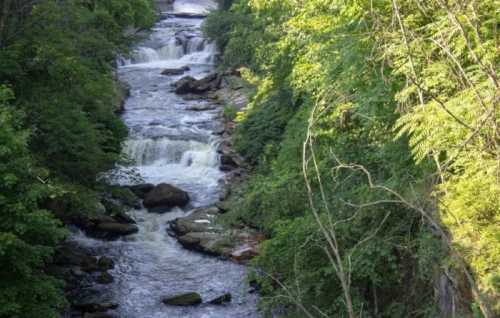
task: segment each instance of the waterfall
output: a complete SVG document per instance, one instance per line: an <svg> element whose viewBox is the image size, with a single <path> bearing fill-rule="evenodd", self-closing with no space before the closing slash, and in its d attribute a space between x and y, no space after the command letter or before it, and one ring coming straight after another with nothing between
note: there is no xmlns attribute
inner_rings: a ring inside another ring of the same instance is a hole
<svg viewBox="0 0 500 318"><path fill-rule="evenodd" d="M211 167L215 168L218 164L216 151L211 145L192 140L171 140L167 138L159 139L133 139L126 141L124 149L124 154L134 162L132 163L139 166L154 165L162 165L180 163L186 166L193 165Z"/></svg>
<svg viewBox="0 0 500 318"><path fill-rule="evenodd" d="M201 14L205 14L212 10L215 10L217 7L217 2L210 0L186 0L182 1L175 1L173 6L174 12L187 13Z"/></svg>
<svg viewBox="0 0 500 318"><path fill-rule="evenodd" d="M186 44L186 54L190 54L196 52L203 51L203 50L205 46L205 39L199 37L195 37L190 39L189 39Z"/></svg>
<svg viewBox="0 0 500 318"><path fill-rule="evenodd" d="M145 63L158 60L159 58L157 51L151 48L143 47L141 47L136 50L135 50L133 54L132 61L135 63Z"/></svg>

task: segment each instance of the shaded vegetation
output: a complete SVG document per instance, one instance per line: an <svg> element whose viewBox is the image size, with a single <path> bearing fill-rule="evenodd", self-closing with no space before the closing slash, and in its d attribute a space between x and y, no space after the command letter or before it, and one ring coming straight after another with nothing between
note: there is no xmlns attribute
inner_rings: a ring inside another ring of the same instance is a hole
<svg viewBox="0 0 500 318"><path fill-rule="evenodd" d="M97 203L97 175L113 166L120 157L121 143L128 131L115 114L119 102L118 87L113 74L113 66L116 55L124 52L132 39L133 28L148 28L154 20L153 3L148 0L100 0L86 1L68 0L64 1L46 0L2 0L0 4L0 147L0 317L57 317L65 302L62 292L62 283L44 273L45 264L51 259L54 247L65 235L65 231L52 213L46 210L54 200L65 201L63 214L92 212Z"/></svg>

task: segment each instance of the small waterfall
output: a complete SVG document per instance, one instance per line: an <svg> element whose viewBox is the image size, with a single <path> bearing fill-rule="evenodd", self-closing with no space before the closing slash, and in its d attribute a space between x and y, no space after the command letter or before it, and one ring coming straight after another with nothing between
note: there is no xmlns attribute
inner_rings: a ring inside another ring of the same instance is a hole
<svg viewBox="0 0 500 318"><path fill-rule="evenodd" d="M168 44L160 48L158 51L159 56L160 60L173 60L181 58L184 54L184 50L182 44L179 44L176 39L172 39Z"/></svg>
<svg viewBox="0 0 500 318"><path fill-rule="evenodd" d="M180 163L185 166L190 167L190 166L195 167L216 167L218 164L218 157L215 151L194 150L186 151L182 156Z"/></svg>
<svg viewBox="0 0 500 318"><path fill-rule="evenodd" d="M158 54L154 49L145 47L139 47L133 54L132 61L135 63L145 63L158 60L159 59L159 55Z"/></svg>
<svg viewBox="0 0 500 318"><path fill-rule="evenodd" d="M188 54L182 57L181 60L186 63L201 64L214 64L217 50L215 43L207 42L205 41L198 45L202 46L201 50L194 51L190 54Z"/></svg>
<svg viewBox="0 0 500 318"><path fill-rule="evenodd" d="M186 141L182 140L171 140L167 138L159 139L136 139L128 140L125 144L124 151L127 157L134 161L134 164L141 166L152 165L160 165L180 163L186 166L197 166L216 167L218 163L216 153L211 145L191 140Z"/></svg>
<svg viewBox="0 0 500 318"><path fill-rule="evenodd" d="M208 13L209 11L217 9L217 2L210 0L186 0L182 1L175 1L173 6L174 12L204 14Z"/></svg>
<svg viewBox="0 0 500 318"><path fill-rule="evenodd" d="M190 54L196 52L203 51L205 46L205 41L203 38L195 37L190 39L189 39L186 44L186 48L185 50L186 54Z"/></svg>

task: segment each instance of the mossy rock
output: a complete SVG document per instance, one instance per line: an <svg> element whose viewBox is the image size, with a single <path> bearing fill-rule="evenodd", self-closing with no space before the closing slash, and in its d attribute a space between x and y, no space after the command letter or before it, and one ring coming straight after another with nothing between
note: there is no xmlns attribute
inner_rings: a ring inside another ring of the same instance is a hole
<svg viewBox="0 0 500 318"><path fill-rule="evenodd" d="M191 293L186 293L169 297L163 298L162 302L167 305L178 306L190 306L197 305L202 303L202 299L200 295L199 294L194 292L189 292Z"/></svg>
<svg viewBox="0 0 500 318"><path fill-rule="evenodd" d="M108 191L112 198L119 201L123 204L127 206L135 208L140 207L140 198L132 191L128 188L119 186L111 186Z"/></svg>

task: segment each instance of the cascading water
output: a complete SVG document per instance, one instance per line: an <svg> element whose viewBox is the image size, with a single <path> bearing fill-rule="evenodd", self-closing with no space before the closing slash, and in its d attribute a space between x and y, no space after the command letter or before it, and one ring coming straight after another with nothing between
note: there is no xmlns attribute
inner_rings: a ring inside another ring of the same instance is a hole
<svg viewBox="0 0 500 318"><path fill-rule="evenodd" d="M218 200L224 174L219 170L216 150L217 138L213 133L220 124L220 110L193 111L189 109L205 101L185 101L174 93L171 85L182 76L161 76L162 69L189 66L190 70L184 74L199 78L213 70L211 63L216 52L214 46L202 37L200 29L202 18L181 18L171 12L156 25L150 38L137 49L132 60L124 62L119 69L119 79L128 83L131 89L131 97L127 100L123 119L131 131L124 150L128 157L135 161L134 165L121 168L122 173L133 168L145 182L157 184L163 182L172 184L189 192L191 199L191 208L212 204ZM110 285L89 287L93 295L97 295L99 302L109 301L120 304L114 313L121 318L215 318L258 317L256 310L256 296L248 293L245 267L185 250L172 238L167 235L166 225L169 220L186 215L190 211L177 208L165 214L150 213L145 210L132 210L128 212L137 222L139 233L116 241L108 242L88 238L81 234L74 235L74 239L101 254L111 256L117 264L111 272L116 280ZM233 297L232 303L222 306L204 304L196 307L181 307L167 306L161 303L161 297L192 291L200 293L206 301L230 291ZM216 6L211 0L176 0L173 13L184 12L201 15ZM117 180L121 185L130 181L124 177Z"/></svg>

